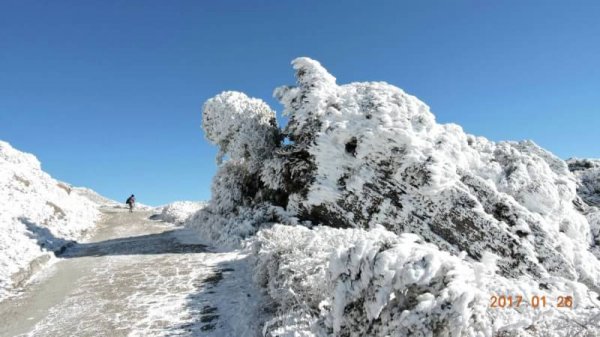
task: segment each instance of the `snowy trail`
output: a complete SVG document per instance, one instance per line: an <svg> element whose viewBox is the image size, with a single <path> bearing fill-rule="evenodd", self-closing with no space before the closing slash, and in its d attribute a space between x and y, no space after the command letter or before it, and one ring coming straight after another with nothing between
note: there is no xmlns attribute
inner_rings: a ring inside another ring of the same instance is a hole
<svg viewBox="0 0 600 337"><path fill-rule="evenodd" d="M200 244L184 244L185 231L166 223L148 220L151 212L136 212L132 214L119 210L104 210L106 216L92 242L78 244L65 251L60 260L35 278L18 297L0 303L0 336L257 336L260 322L260 299L252 284L245 256L237 252L215 253Z"/></svg>

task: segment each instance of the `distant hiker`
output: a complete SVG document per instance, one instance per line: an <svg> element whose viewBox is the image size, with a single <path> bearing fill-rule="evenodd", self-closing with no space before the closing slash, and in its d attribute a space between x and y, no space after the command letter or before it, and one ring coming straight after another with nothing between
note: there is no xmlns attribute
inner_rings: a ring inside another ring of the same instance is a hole
<svg viewBox="0 0 600 337"><path fill-rule="evenodd" d="M129 207L129 211L132 213L135 202L135 197L133 193L127 200L126 203Z"/></svg>

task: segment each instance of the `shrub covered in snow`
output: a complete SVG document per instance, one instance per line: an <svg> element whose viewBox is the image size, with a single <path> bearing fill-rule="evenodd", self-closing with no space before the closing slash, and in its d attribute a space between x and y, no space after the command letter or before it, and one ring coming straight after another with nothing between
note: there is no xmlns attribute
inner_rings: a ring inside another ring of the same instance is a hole
<svg viewBox="0 0 600 337"><path fill-rule="evenodd" d="M277 306L274 318L265 325L265 336L482 336L595 336L600 327L600 300L582 284L556 277L536 279L528 277L512 279L495 274L497 256L486 252L481 262L476 262L463 255L455 256L442 251L413 234L396 235L378 226L370 230L320 227L311 230L304 227L275 225L270 229L261 230L253 240L251 247L256 257L256 279L266 290ZM571 296L576 304L574 309L556 307L560 297ZM492 307L492 296L505 296L502 307ZM505 299L511 297L512 304L508 306ZM519 295L523 301L517 305ZM543 306L539 301L547 301Z"/></svg>
<svg viewBox="0 0 600 337"><path fill-rule="evenodd" d="M342 85L317 62L306 57L292 61L298 85L277 88L273 94L284 106L283 113L290 118L284 130L278 130L272 119L273 113L262 101L231 92L222 93L204 104L206 137L220 147L219 170L213 181L213 196L209 206L189 219L188 225L198 230L205 238L219 242L236 243L256 232L263 225L278 222L289 224L322 225L339 228L374 228L381 225L394 234L411 233L420 236L411 243L406 235L396 239L420 252L406 256L400 248L389 251L402 256L389 260L395 271L410 270L417 260L432 249L425 241L442 251L434 261L447 267L422 266L437 276L420 283L389 286L387 291L406 291L426 287L435 299L422 298L432 310L426 316L438 325L429 325L430 331L448 328L445 319L459 315L466 331L480 324L488 331L500 331L488 320L467 318L462 308L447 314L440 309L444 298L460 299L461 293L431 283L452 275L458 270L474 273L490 251L497 256L497 277L491 279L518 288L521 280L533 288L535 280L553 280L557 288L577 289L578 293L600 290L599 227L596 209L587 204L593 202L597 173L578 175L583 184L570 172L567 163L530 141L497 143L467 134L456 124L438 124L426 104L398 88L383 82L353 83ZM343 335L352 335L350 331L367 322L369 331L383 334L387 331L408 331L381 325L382 317L389 317L391 324L402 319L401 314L386 311L378 304L363 310L354 307L370 286L364 286L340 300L339 296L321 310L344 313L361 323L355 326L334 314L315 316L314 303L307 297L298 298L297 305L313 308L291 314L277 329L305 324L302 317L328 317L329 323L318 324ZM286 275L266 273L265 284L276 290L284 282L301 279L293 267L285 267ZM375 264L374 260L362 255L346 264ZM480 315L483 307L470 305L474 300L461 299L464 306ZM491 290L460 277L456 282L485 291ZM339 277L353 279L353 274L342 273L322 279L335 283ZM277 303L286 303L292 299L270 292ZM326 265L336 264L338 260L312 259ZM517 324L508 319L497 324ZM586 170L595 170L595 165L586 165ZM463 259L452 258L460 254L467 254ZM379 275L372 269L368 275ZM379 243L368 243L378 248Z"/></svg>
<svg viewBox="0 0 600 337"><path fill-rule="evenodd" d="M80 190L52 178L42 170L39 161L32 155L18 151L5 142L0 141L0 299L8 295L8 291L32 273L35 264L30 264L35 260L41 261L48 258L48 253L61 248L71 240L78 239L93 226L99 215L98 205L86 197L80 195Z"/></svg>

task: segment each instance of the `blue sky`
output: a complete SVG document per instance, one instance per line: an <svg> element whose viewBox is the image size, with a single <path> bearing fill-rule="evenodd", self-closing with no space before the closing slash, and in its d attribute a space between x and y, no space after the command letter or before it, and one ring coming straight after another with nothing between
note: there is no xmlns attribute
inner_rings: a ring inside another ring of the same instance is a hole
<svg viewBox="0 0 600 337"><path fill-rule="evenodd" d="M109 197L122 201L133 192L141 202L156 205L175 200L197 200L210 198L210 181L216 169L214 159L216 149L205 141L201 128L201 106L205 100L224 90L238 90L266 100L277 112L281 107L271 96L274 87L295 82L289 62L300 55L318 59L341 82L383 80L400 87L428 103L440 122L456 122L468 132L495 140L531 139L561 157L600 157L600 2L596 1L162 1L141 0L119 1L5 1L0 2L0 137L19 149L37 154L45 170L58 179L92 188Z"/></svg>

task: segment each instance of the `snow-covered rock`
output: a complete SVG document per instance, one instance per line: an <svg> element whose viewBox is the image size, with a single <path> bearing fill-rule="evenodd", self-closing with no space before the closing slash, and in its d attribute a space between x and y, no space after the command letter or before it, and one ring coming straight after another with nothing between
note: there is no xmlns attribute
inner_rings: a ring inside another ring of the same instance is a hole
<svg viewBox="0 0 600 337"><path fill-rule="evenodd" d="M342 85L316 61L300 57L292 62L298 85L277 88L273 94L282 103L289 122L282 131L270 122L272 111L257 99L229 92L216 96L205 104L204 113L227 121L226 137L214 137L215 122L203 125L207 138L219 146L219 169L213 181L213 197L208 206L189 219L188 226L214 242L229 243L247 237L274 223L320 225L343 228L353 234L353 228L374 229L381 225L395 236L393 247L405 245L418 252L406 253L400 248L377 249L379 238L368 244L369 254L347 259L344 263L353 265L374 264L373 256L390 249L401 257L385 258L397 274L417 263L422 256L436 256L421 267L450 283L458 271L467 273L466 278L459 278L460 286L450 295L447 286L432 285L434 277L423 283L388 285L385 291L413 291L413 287L431 289L422 295L427 309L413 319L437 321L436 315L461 316L463 329L444 330L447 336L476 335L478 323L484 331L536 335L528 331L538 319L524 313L522 325L517 318L470 320L465 308L473 299L456 290L463 287L486 293L501 285L529 294L529 289L538 288L577 296L582 306L591 305L600 288L600 262L598 258L598 215L581 203L581 185L564 161L530 141L497 143L467 134L456 124L438 124L426 104L398 88L383 82L353 83ZM318 320L327 333L338 332L347 336L364 323L372 327L375 335L402 335L407 330L389 330L380 323L386 318L391 325L401 324L402 318L382 309L382 300L361 311L357 310L378 295L360 295L369 292L387 277L371 270L372 279L357 279L356 292L352 292L348 284L341 286L352 293L330 299L330 312L344 313L337 316L320 307L318 313L307 297L297 298L297 305L313 308L280 324L284 330L301 322L300 316L307 315ZM287 292L285 283L300 280L299 270L279 265L262 283L275 282ZM474 272L494 255L497 276L490 277L488 285L476 283ZM303 268L322 263L330 268L341 258L325 260L309 255ZM354 278L352 274L340 272L321 281L333 283ZM438 326L425 321L424 335L434 334ZM457 302L445 311L439 307L447 297ZM246 120L262 127L243 128L235 125ZM272 294L273 300L284 308L287 300ZM586 191L595 191L595 182L586 179ZM476 315L488 315L484 307L475 306ZM324 236L345 234L323 230ZM411 239L402 233L416 234L420 239ZM275 246L284 236L272 236ZM559 316L552 316L553 324L559 322ZM335 288L317 290L331 293ZM420 329L410 321L411 330ZM550 331L536 323L535 328ZM295 233L288 233L292 242Z"/></svg>
<svg viewBox="0 0 600 337"><path fill-rule="evenodd" d="M569 168L578 179L579 185L577 190L582 199L591 206L596 206L600 207L600 159L570 159L567 161Z"/></svg>
<svg viewBox="0 0 600 337"><path fill-rule="evenodd" d="M600 281L600 263L588 253L591 242L590 227L584 216L574 208L573 201L576 197L576 181L563 161L529 141L493 143L483 138L465 134L459 126L452 124L438 124L426 104L387 83L354 83L340 86L316 61L303 58L293 61L299 85L276 90L276 95L284 105L284 112L291 117L285 133L294 143L295 151L306 151L307 182L299 190L291 189L287 209L292 210L301 218L336 227L371 227L379 223L396 233L412 232L450 252L466 251L473 259L480 259L485 250L493 251L501 257L499 271L508 276L530 275L540 277L549 274L574 279L591 280L590 285L597 286ZM286 154L274 157L285 167L289 162ZM286 190L288 184L270 185ZM278 175L286 175L283 169Z"/></svg>
<svg viewBox="0 0 600 337"><path fill-rule="evenodd" d="M594 243L591 248L592 252L600 259L600 159L569 159L567 162L570 169L578 180L577 192L580 198L574 201L575 206L587 217L590 227Z"/></svg>
<svg viewBox="0 0 600 337"><path fill-rule="evenodd" d="M160 212L152 216L152 219L159 220L176 224L181 224L185 222L189 217L197 212L206 206L206 202L182 201L178 201L156 208Z"/></svg>
<svg viewBox="0 0 600 337"><path fill-rule="evenodd" d="M44 263L52 257L51 253L62 248L72 240L78 240L92 227L100 215L97 204L81 194L91 195L89 191L86 192L54 179L42 170L39 162L33 155L16 150L8 143L0 141L0 300L8 295L11 288L21 283Z"/></svg>

